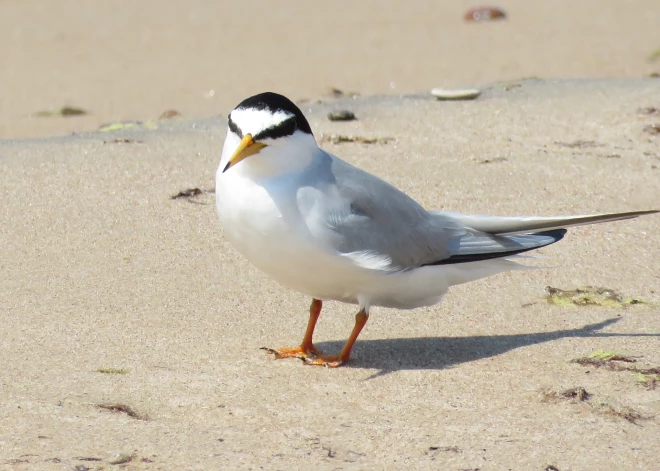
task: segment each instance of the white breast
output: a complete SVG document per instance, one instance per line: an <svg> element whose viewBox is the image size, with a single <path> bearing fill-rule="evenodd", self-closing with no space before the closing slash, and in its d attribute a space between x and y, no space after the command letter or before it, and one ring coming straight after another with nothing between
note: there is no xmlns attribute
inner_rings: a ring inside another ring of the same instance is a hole
<svg viewBox="0 0 660 471"><path fill-rule="evenodd" d="M357 287L361 284L357 278L363 277L363 271L354 265L350 259L339 257L319 245L319 241L311 237L295 201L296 186L283 184L280 191L267 190L250 179L244 177L238 167L216 177L216 205L226 236L237 250L253 264L280 283L299 292L318 299L330 299L353 303L358 303Z"/></svg>

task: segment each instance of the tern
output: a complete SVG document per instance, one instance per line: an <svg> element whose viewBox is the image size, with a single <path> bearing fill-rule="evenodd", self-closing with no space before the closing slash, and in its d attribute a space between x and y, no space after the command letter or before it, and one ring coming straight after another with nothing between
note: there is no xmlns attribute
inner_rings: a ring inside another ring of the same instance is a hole
<svg viewBox="0 0 660 471"><path fill-rule="evenodd" d="M451 286L469 282L505 271L526 268L514 261L518 254L549 245L562 239L568 227L628 219L659 212L655 210L607 214L560 217L501 217L428 210L389 183L346 162L319 147L305 116L290 99L268 91L245 99L228 115L228 129L216 178L216 205L225 236L246 259L282 285L312 298L307 328L300 346L292 348L266 349L277 358L299 358L309 365L337 367L348 361L352 349L374 306L410 309L437 304ZM313 335L323 302L332 300L358 305L353 330L338 355L324 355L313 345Z"/></svg>

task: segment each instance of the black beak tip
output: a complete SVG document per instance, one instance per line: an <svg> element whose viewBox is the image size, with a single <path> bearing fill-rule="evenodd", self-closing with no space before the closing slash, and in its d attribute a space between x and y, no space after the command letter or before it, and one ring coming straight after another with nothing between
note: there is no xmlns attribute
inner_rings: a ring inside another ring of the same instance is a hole
<svg viewBox="0 0 660 471"><path fill-rule="evenodd" d="M228 162L224 169L223 169L222 173L225 173L231 166L231 162Z"/></svg>

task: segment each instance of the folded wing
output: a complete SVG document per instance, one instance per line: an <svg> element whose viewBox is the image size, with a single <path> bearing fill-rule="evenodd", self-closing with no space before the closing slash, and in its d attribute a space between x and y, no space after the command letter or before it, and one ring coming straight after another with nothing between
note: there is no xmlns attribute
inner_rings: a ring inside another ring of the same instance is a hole
<svg viewBox="0 0 660 471"><path fill-rule="evenodd" d="M451 212L427 211L406 195L382 180L350 165L326 153L317 164L330 167L332 177L299 194L300 207L314 208L314 211L303 211L311 233L320 238L336 252L353 259L359 266L387 271L408 270L424 266L454 264L508 257L549 245L562 239L568 227L629 219L659 211L641 211L611 214L558 217L503 217L479 215L467 215Z"/></svg>

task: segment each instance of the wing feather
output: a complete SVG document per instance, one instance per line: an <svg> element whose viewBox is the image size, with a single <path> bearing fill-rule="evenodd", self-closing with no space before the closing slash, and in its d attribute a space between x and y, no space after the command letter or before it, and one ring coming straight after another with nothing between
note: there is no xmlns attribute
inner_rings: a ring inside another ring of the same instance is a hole
<svg viewBox="0 0 660 471"><path fill-rule="evenodd" d="M355 264L368 269L391 271L406 270L424 266L471 262L515 255L554 243L562 239L567 227L628 219L659 211L642 211L611 214L564 217L503 217L459 214L451 212L427 211L411 198L388 183L321 150L318 157L302 176L307 185L301 185L297 195L298 204L306 224L312 235L327 245L331 250L352 260Z"/></svg>

